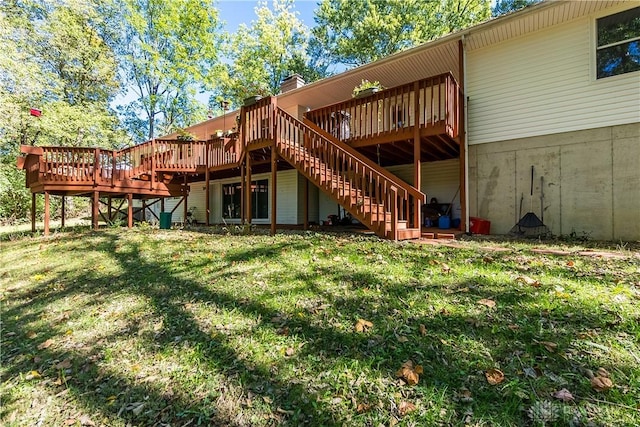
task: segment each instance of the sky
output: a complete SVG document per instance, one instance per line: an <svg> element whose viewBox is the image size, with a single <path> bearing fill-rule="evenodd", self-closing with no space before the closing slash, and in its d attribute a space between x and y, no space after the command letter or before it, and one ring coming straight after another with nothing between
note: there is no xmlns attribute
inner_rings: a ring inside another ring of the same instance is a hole
<svg viewBox="0 0 640 427"><path fill-rule="evenodd" d="M221 0L216 4L220 12L220 18L226 22L225 29L230 32L234 32L241 23L250 24L252 20L256 19L254 9L259 2L256 0ZM309 28L314 25L313 14L319 0L295 0L294 5L294 10L299 12L299 19Z"/></svg>

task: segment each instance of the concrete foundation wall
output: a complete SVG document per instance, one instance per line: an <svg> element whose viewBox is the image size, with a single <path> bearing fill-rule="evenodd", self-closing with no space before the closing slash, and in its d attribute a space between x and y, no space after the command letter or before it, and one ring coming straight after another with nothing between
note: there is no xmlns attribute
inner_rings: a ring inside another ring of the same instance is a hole
<svg viewBox="0 0 640 427"><path fill-rule="evenodd" d="M469 146L469 181L470 215L491 220L491 234L506 234L525 212L533 211L549 227L554 235L568 235L572 233L600 240L620 240L631 241L640 240L640 123L606 127ZM534 165L533 197L530 194L531 169ZM520 201L523 196L522 212L520 212ZM541 190L544 195L541 208Z"/></svg>

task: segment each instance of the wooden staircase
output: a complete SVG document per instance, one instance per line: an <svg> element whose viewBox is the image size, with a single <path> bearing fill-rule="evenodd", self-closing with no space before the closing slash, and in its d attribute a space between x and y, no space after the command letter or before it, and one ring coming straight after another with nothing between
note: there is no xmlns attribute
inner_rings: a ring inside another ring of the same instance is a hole
<svg viewBox="0 0 640 427"><path fill-rule="evenodd" d="M330 196L355 218L381 237L394 240L416 239L421 237L420 224L417 207L425 203L425 195L413 187L371 161L351 147L341 142L308 120L301 121L276 106L274 116L276 121L275 144L278 154L293 166L303 175Z"/></svg>

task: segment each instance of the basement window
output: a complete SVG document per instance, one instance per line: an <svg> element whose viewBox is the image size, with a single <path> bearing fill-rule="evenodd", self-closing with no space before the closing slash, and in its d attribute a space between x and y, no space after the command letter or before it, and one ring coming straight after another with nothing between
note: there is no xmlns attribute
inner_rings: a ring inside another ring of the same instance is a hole
<svg viewBox="0 0 640 427"><path fill-rule="evenodd" d="M598 79L636 71L640 70L640 6L605 17L597 19L597 38L596 57L597 75Z"/></svg>

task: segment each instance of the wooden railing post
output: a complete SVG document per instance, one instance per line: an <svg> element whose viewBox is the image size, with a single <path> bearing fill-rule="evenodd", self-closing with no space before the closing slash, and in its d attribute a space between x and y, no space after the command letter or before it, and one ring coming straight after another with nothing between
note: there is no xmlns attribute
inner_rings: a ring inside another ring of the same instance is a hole
<svg viewBox="0 0 640 427"><path fill-rule="evenodd" d="M150 189L154 191L155 185L155 181L156 177L155 168L156 146L155 137L151 142L151 166Z"/></svg>
<svg viewBox="0 0 640 427"><path fill-rule="evenodd" d="M100 161L100 148L95 148L94 155L93 176L94 187L96 184L97 186L98 180L98 173Z"/></svg>
<svg viewBox="0 0 640 427"><path fill-rule="evenodd" d="M391 205L390 207L391 211L391 236L394 241L398 240L397 228L398 216L398 208L397 189L394 185L390 187ZM385 220L385 230L386 228L386 218Z"/></svg>

